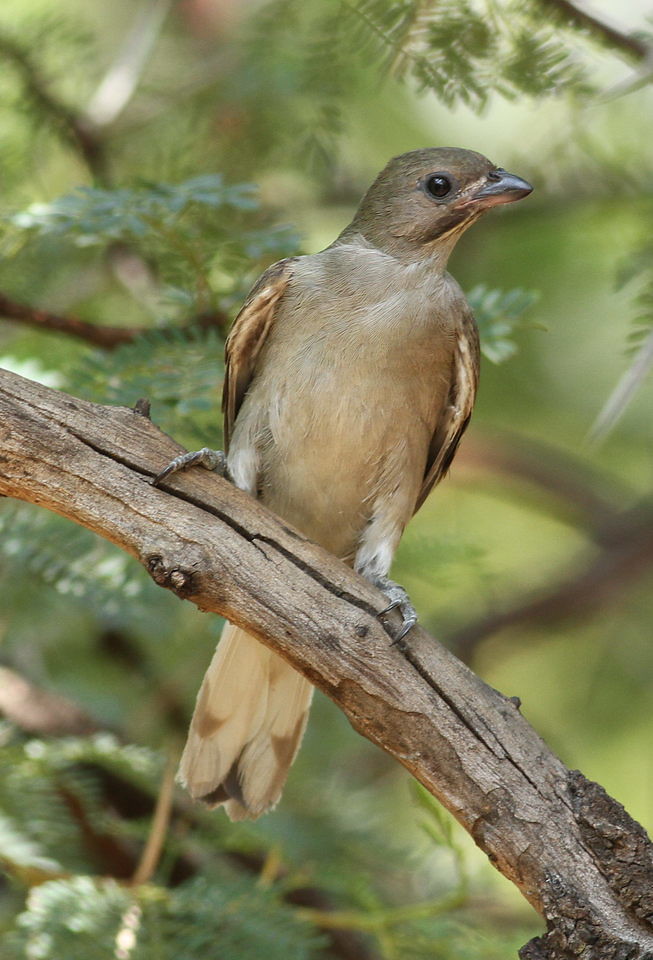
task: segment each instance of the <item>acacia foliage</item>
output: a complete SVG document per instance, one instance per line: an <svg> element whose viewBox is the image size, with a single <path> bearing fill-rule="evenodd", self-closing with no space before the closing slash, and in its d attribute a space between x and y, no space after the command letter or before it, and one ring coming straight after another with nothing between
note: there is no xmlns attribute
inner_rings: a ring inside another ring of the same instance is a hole
<svg viewBox="0 0 653 960"><path fill-rule="evenodd" d="M3 169L1 290L16 301L134 330L131 341L111 350L13 325L0 330L0 363L96 401L129 404L149 396L157 423L190 448L219 444L219 397L226 326L254 278L270 261L307 249L297 222L352 207L370 175L351 156L373 153L375 167L386 158L370 128L383 125L386 106L413 116L415 90L448 109L462 105L481 113L498 98L538 104L555 97L590 105L605 91L602 69L624 56L622 46L544 1L280 0L240 6L233 22L202 20L201 5L180 5L158 26L132 19L132 5L68 1L54 10L38 0L6 0L0 15ZM520 916L501 924L475 900L489 882L470 879L457 830L438 808L393 779L385 761L359 747L323 703L282 809L256 825L229 825L220 815L200 813L178 795L162 856L146 885L130 885L151 826L168 744L183 736L196 685L221 625L189 611L151 584L129 558L53 516L7 502L0 509L0 579L5 657L12 666L75 700L111 733L73 739L34 737L9 719L1 726L0 858L7 880L0 892L3 956L35 958L224 958L344 956L398 958L504 958L535 932ZM475 593L491 594L491 579L477 534L425 529L404 548L402 577L445 593L473 569ZM478 317L485 356L495 363L513 358L538 315L531 278L469 283L467 292ZM110 126L94 121L89 106L102 81L123 58L129 39L152 46L142 68L130 64L133 92ZM642 246L623 269L623 279L635 289L637 325L651 331L650 258ZM338 910L354 945L334 938L324 915ZM421 126L421 142L433 141L433 129ZM614 176L606 161L597 182ZM357 118L372 117L362 134Z"/></svg>

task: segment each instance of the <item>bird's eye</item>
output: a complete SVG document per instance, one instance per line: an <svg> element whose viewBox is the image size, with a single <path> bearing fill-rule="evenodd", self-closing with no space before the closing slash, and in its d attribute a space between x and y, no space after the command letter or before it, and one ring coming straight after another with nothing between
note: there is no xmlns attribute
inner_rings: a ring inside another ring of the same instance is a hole
<svg viewBox="0 0 653 960"><path fill-rule="evenodd" d="M437 199L441 199L447 196L450 192L452 187L450 179L446 176L442 174L433 174L426 179L424 183L424 188L429 195Z"/></svg>

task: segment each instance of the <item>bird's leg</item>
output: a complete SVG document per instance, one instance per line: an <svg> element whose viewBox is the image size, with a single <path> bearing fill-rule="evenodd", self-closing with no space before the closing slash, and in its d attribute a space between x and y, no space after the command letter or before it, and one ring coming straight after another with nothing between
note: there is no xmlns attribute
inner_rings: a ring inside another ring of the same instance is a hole
<svg viewBox="0 0 653 960"><path fill-rule="evenodd" d="M170 475L193 466L200 465L209 470L217 472L221 476L227 479L231 479L228 469L226 454L222 451L205 447L200 450L183 454L172 460L163 471L153 478L152 485L156 486Z"/></svg>
<svg viewBox="0 0 653 960"><path fill-rule="evenodd" d="M380 617L397 608L401 614L403 622L401 629L395 638L393 644L399 643L418 622L417 615L406 590L400 585L384 576L373 576L368 579L386 596L390 604L377 615Z"/></svg>

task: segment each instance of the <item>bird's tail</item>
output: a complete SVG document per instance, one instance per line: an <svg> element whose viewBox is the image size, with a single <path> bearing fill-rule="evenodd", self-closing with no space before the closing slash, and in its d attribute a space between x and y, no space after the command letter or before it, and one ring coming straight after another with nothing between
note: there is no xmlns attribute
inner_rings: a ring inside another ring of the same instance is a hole
<svg viewBox="0 0 653 960"><path fill-rule="evenodd" d="M312 685L280 658L241 629L227 622L200 689L187 740L181 760L178 778L193 797L212 807L223 803L231 820L255 818L272 808L279 800L290 767L296 755L304 732L313 691Z"/></svg>

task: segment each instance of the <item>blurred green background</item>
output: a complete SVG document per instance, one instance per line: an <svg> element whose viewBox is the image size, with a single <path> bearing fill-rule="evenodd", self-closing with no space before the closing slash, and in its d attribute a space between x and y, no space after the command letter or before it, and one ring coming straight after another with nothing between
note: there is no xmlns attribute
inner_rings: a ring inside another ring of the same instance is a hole
<svg viewBox="0 0 653 960"><path fill-rule="evenodd" d="M3 233L0 285L0 366L93 400L129 404L149 396L154 420L188 447L219 446L223 338L229 321L258 272L281 255L320 250L346 225L370 180L392 155L430 144L477 149L536 186L529 200L488 216L461 239L449 267L476 306L486 352L476 413L450 476L427 502L404 536L394 568L428 629L462 655L488 683L522 700L522 711L566 764L597 780L650 831L653 826L653 646L650 642L653 521L650 390L645 377L653 323L651 106L648 3L596 1L593 25L556 0L489 0L466 2L171 0L4 0L0 14L0 180ZM203 814L178 791L161 858L145 884L130 886L150 828L167 755L178 753L196 691L222 625L155 587L137 564L85 531L36 509L7 501L0 504L0 861L1 956L67 960L282 957L505 958L542 930L542 922L450 819L413 788L406 773L354 732L332 704L318 695L305 742L278 810L254 824L230 825L222 813ZM122 345L99 346L69 331L68 317L124 330ZM587 439L620 379L629 396L615 401Z"/></svg>

